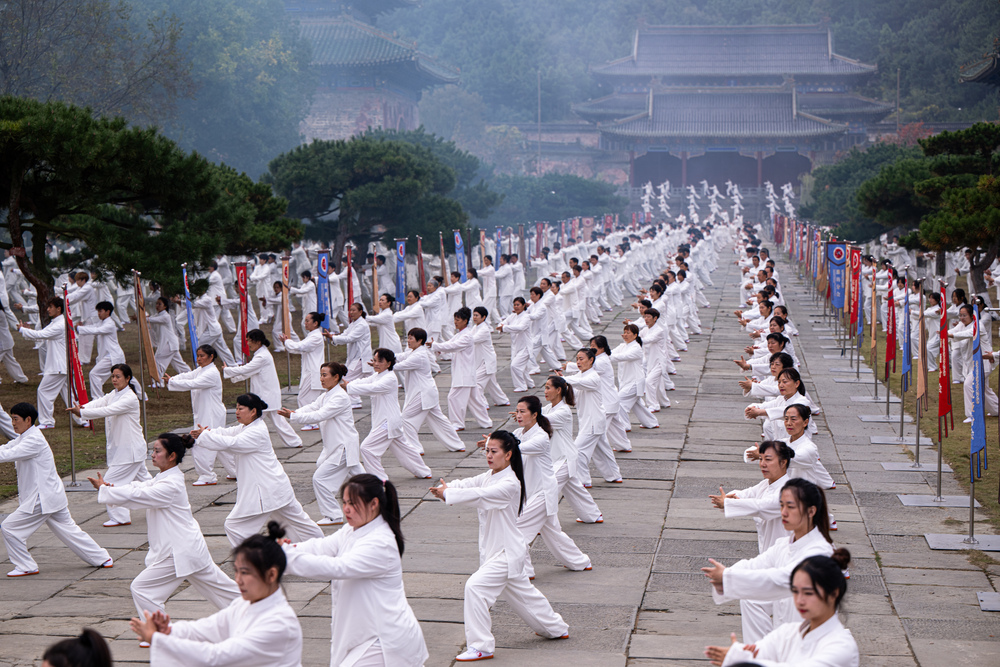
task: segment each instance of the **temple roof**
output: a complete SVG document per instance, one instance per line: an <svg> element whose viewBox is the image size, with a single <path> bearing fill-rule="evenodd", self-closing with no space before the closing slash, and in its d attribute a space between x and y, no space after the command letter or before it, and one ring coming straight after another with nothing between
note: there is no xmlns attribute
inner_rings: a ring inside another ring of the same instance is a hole
<svg viewBox="0 0 1000 667"><path fill-rule="evenodd" d="M835 119L864 116L868 120L878 120L893 112L895 108L893 104L864 97L856 94L834 93L799 93L797 100L799 109L819 117Z"/></svg>
<svg viewBox="0 0 1000 667"><path fill-rule="evenodd" d="M796 108L796 94L789 88L764 88L712 89L671 89L665 92L650 93L645 110L629 118L598 125L603 135L615 138L642 139L750 140L759 139L810 139L843 134L848 125L830 122Z"/></svg>
<svg viewBox="0 0 1000 667"><path fill-rule="evenodd" d="M645 26L636 32L632 55L592 68L592 72L599 76L615 78L625 76L656 77L696 77L803 76L855 76L877 72L877 67L844 57L833 52L831 35L828 27L821 25L791 25L787 26Z"/></svg>
<svg viewBox="0 0 1000 667"><path fill-rule="evenodd" d="M319 66L351 68L368 67L401 67L407 69L407 74L416 76L421 87L444 83L456 83L460 77L457 69L441 63L418 50L416 44L401 39L348 16L337 17L304 19L301 23L302 36L310 42L312 47L312 65Z"/></svg>
<svg viewBox="0 0 1000 667"><path fill-rule="evenodd" d="M988 84L995 86L1000 86L1000 48L989 54L985 54L983 59L964 65L960 69L960 73L959 78L962 83L967 83L971 82Z"/></svg>
<svg viewBox="0 0 1000 667"><path fill-rule="evenodd" d="M580 117L592 122L600 122L629 117L641 112L648 107L648 93L617 93L593 100L589 100L585 102L573 104L570 109Z"/></svg>

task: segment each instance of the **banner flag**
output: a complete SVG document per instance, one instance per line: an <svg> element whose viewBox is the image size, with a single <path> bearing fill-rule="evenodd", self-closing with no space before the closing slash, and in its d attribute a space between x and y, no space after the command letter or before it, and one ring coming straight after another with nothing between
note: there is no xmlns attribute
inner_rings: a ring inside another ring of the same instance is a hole
<svg viewBox="0 0 1000 667"><path fill-rule="evenodd" d="M924 310L924 295L922 286L918 293L919 295L918 307L919 311L918 322L918 356L916 386L917 401L922 401L922 409L926 410L928 406L927 385L927 344L928 340Z"/></svg>
<svg viewBox="0 0 1000 667"><path fill-rule="evenodd" d="M526 266L527 260L525 229L524 225L520 224L518 227L518 232L519 240L518 249L519 261L522 262L524 266Z"/></svg>
<svg viewBox="0 0 1000 667"><path fill-rule="evenodd" d="M248 275L246 262L238 262L234 265L236 273L239 305L240 348L244 360L248 360L251 355L247 340L248 316ZM320 270L321 276L323 270L322 253L320 255ZM324 298L323 292L319 292L319 298ZM322 310L319 312L327 312Z"/></svg>
<svg viewBox="0 0 1000 667"><path fill-rule="evenodd" d="M406 287L405 278L405 267L406 239L396 239L396 277L395 281L396 287L396 294L395 296L397 304L405 304L405 298Z"/></svg>
<svg viewBox="0 0 1000 667"><path fill-rule="evenodd" d="M895 280L890 272L889 279L887 302L887 328L885 362L885 372L886 380L888 380L890 373L890 362L892 362L892 372L896 372L896 357L897 339L894 290Z"/></svg>
<svg viewBox="0 0 1000 667"><path fill-rule="evenodd" d="M950 428L954 430L954 421L951 392L951 375L950 356L947 324L948 320L947 311L945 307L946 302L946 284L941 283L941 315L939 328L940 344L938 414L939 442L942 438L942 433L946 437L949 431L949 421L948 416L950 416Z"/></svg>
<svg viewBox="0 0 1000 667"><path fill-rule="evenodd" d="M419 288L421 296L426 296L426 280L422 247L422 238L418 235L416 236L417 242L417 257L418 279L420 286Z"/></svg>
<svg viewBox="0 0 1000 667"><path fill-rule="evenodd" d="M861 302L861 248L850 247L851 269L851 298L850 323L852 330L852 335L860 335L862 331L861 327L859 326Z"/></svg>
<svg viewBox="0 0 1000 667"><path fill-rule="evenodd" d="M843 310L845 303L846 287L845 283L846 265L846 243L827 242L827 262L829 266L829 277L832 294L832 308L839 310Z"/></svg>
<svg viewBox="0 0 1000 667"><path fill-rule="evenodd" d="M503 254L502 245L502 234L503 230L502 226L498 226L495 230L495 241L494 262L494 266L499 266L499 259L501 254Z"/></svg>
<svg viewBox="0 0 1000 667"><path fill-rule="evenodd" d="M911 341L909 280L907 277L906 286L902 297L903 303L901 330L901 373L902 391L905 393L908 389L911 379L910 373L912 369Z"/></svg>
<svg viewBox="0 0 1000 667"><path fill-rule="evenodd" d="M464 284L467 280L467 268L464 243L460 230L453 230L455 248L456 250L457 266L456 270L460 273L460 282ZM445 276L446 280L447 283L447 276Z"/></svg>
<svg viewBox="0 0 1000 667"><path fill-rule="evenodd" d="M970 477L972 481L982 477L983 470L988 468L986 453L986 420L984 407L985 389L985 381L980 333L980 319L979 306L973 305L974 314L972 346L972 408L971 415L967 415L971 420L970 457Z"/></svg>
<svg viewBox="0 0 1000 667"><path fill-rule="evenodd" d="M323 331L328 331L333 320L329 295L329 250L322 250L318 252L317 264L318 268L317 274L317 312L327 315L322 325Z"/></svg>
<svg viewBox="0 0 1000 667"><path fill-rule="evenodd" d="M870 329L869 335L870 337L870 349L873 354L877 346L877 338L876 305L877 301L876 288L876 273L874 268L871 273L871 291L872 295L871 302L871 310L869 319Z"/></svg>
<svg viewBox="0 0 1000 667"><path fill-rule="evenodd" d="M566 220L561 220L560 223L560 243L561 247L566 247Z"/></svg>
<svg viewBox="0 0 1000 667"><path fill-rule="evenodd" d="M133 284L135 295L136 315L145 364L150 377L157 385L162 381L155 358L152 341L148 325L144 296L142 291L139 273L133 270Z"/></svg>
<svg viewBox="0 0 1000 667"><path fill-rule="evenodd" d="M73 322L71 310L68 298L68 287L63 285L64 319L66 330L70 369L73 391L79 405L86 405L89 401L88 394L78 350L78 342ZM91 421L91 430L93 426Z"/></svg>
<svg viewBox="0 0 1000 667"><path fill-rule="evenodd" d="M281 307L283 334L290 337L293 332L291 325L290 308L290 296L289 292L290 284L290 268L289 264L290 260L290 256L282 256L281 259L282 266L281 271L282 275L281 284L282 303Z"/></svg>
<svg viewBox="0 0 1000 667"><path fill-rule="evenodd" d="M355 302L353 272L353 247L349 245L345 247L347 268L347 307L348 307Z"/></svg>
<svg viewBox="0 0 1000 667"><path fill-rule="evenodd" d="M449 284L449 264L448 264L443 241L443 233L439 231L439 247L441 262L441 268L442 286Z"/></svg>
<svg viewBox="0 0 1000 667"><path fill-rule="evenodd" d="M195 356L198 345L197 332L193 314L192 302L189 288L186 263L182 264L183 281L187 319L192 355Z"/></svg>
<svg viewBox="0 0 1000 667"><path fill-rule="evenodd" d="M580 242L579 233L580 217L572 218L571 225L571 236L576 243Z"/></svg>
<svg viewBox="0 0 1000 667"><path fill-rule="evenodd" d="M485 255L487 254L485 242L486 242L486 233L484 229L480 229L479 232L480 261L480 266L483 267L485 266Z"/></svg>
<svg viewBox="0 0 1000 667"><path fill-rule="evenodd" d="M545 244L544 223L536 223L536 237L534 257L542 257L542 249Z"/></svg>

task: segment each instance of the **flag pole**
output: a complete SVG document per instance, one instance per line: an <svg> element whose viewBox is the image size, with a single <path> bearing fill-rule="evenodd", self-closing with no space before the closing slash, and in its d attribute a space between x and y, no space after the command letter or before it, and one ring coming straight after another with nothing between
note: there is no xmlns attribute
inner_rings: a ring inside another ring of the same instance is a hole
<svg viewBox="0 0 1000 667"><path fill-rule="evenodd" d="M69 315L68 314L68 291L65 285L63 287L64 295L63 300L64 304L63 311L63 316L65 328L66 342L67 366L67 376L69 407L76 403L75 388L75 384L73 380L74 369L72 360ZM69 487L78 487L83 484L76 479L75 452L75 442L73 426L73 414L69 412L69 425L71 468L71 481L66 485Z"/></svg>
<svg viewBox="0 0 1000 667"><path fill-rule="evenodd" d="M142 322L141 318L137 317L137 332L139 340L139 372L140 376L139 383L141 394L139 398L144 441L148 442L148 434L146 409L145 374L143 366L144 362L144 352L143 348L144 342L142 332ZM141 274L134 269L132 269L134 287L139 287L139 277ZM137 300L136 303L137 307L142 302Z"/></svg>

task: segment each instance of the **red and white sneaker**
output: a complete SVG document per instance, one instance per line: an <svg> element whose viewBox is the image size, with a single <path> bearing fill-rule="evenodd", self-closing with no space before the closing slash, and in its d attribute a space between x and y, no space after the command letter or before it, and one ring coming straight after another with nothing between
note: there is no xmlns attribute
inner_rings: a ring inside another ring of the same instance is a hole
<svg viewBox="0 0 1000 667"><path fill-rule="evenodd" d="M28 576L35 575L39 574L39 570L27 571L17 569L9 571L6 576L11 578Z"/></svg>
<svg viewBox="0 0 1000 667"><path fill-rule="evenodd" d="M488 653L476 650L476 649L468 648L454 659L458 662L466 662L492 659L495 655L492 653Z"/></svg>

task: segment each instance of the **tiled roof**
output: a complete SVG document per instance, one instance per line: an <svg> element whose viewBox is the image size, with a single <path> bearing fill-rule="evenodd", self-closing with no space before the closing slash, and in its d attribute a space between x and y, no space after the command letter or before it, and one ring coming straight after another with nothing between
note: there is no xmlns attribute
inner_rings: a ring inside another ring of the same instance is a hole
<svg viewBox="0 0 1000 667"><path fill-rule="evenodd" d="M412 64L419 74L436 82L455 83L459 78L459 70L438 62L418 50L415 44L400 39L347 16L331 18L304 19L301 23L302 36L308 40L312 47L312 64L322 66L356 67L361 66L385 66L397 64Z"/></svg>
<svg viewBox="0 0 1000 667"><path fill-rule="evenodd" d="M827 118L846 116L877 116L881 118L891 113L895 109L893 104L880 101L854 94L836 93L799 93L798 98L798 104L799 108L811 114Z"/></svg>
<svg viewBox="0 0 1000 667"><path fill-rule="evenodd" d="M627 138L680 138L706 140L715 139L727 140L816 138L841 134L847 129L846 125L834 123L799 111L793 114L793 95L791 91L771 88L753 89L744 88L731 91L723 89L694 90L682 89L653 95L651 114L648 109L632 117L598 126L602 133L609 136Z"/></svg>
<svg viewBox="0 0 1000 667"><path fill-rule="evenodd" d="M973 82L991 84L995 86L1000 86L1000 50L993 53L988 54L981 60L964 65L960 69L960 73L959 78L961 82L966 83Z"/></svg>
<svg viewBox="0 0 1000 667"><path fill-rule="evenodd" d="M648 107L648 93L617 93L605 97L572 105L572 111L582 118L595 122L629 117L641 112Z"/></svg>
<svg viewBox="0 0 1000 667"><path fill-rule="evenodd" d="M593 68L594 74L611 76L722 77L802 75L857 75L875 72L877 68L833 53L828 28L818 25L802 26L742 26L720 27L686 26L647 26L636 32L632 55Z"/></svg>

